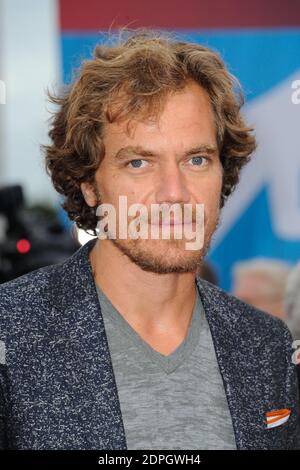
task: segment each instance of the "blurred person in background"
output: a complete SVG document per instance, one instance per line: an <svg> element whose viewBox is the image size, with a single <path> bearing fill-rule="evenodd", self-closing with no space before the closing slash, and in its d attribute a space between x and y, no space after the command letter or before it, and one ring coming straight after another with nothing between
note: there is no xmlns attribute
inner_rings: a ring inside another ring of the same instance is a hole
<svg viewBox="0 0 300 470"><path fill-rule="evenodd" d="M290 330L295 340L300 340L300 261L294 268L293 268L288 277L287 282L286 289L284 297L284 304L287 315L287 323Z"/></svg>
<svg viewBox="0 0 300 470"><path fill-rule="evenodd" d="M285 295L284 298L284 303L287 314L287 324L296 343L294 346L295 348L295 355L294 355L297 366L297 370L299 385L299 397L300 395L300 260L294 268L293 268L288 277Z"/></svg>
<svg viewBox="0 0 300 470"><path fill-rule="evenodd" d="M253 259L237 263L233 266L233 295L245 302L259 309L269 313L286 321L286 314L284 306L284 295L288 276L291 268L289 264L279 260L264 258L255 258Z"/></svg>

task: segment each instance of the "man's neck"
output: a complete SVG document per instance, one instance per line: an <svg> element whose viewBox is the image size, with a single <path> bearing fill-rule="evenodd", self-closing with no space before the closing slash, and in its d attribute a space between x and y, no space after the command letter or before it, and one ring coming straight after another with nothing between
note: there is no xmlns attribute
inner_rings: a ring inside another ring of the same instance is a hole
<svg viewBox="0 0 300 470"><path fill-rule="evenodd" d="M139 266L134 263L125 255L109 240L98 240L90 253L90 259L96 284L104 293L115 307L126 319L132 325L139 329L154 333L173 330L179 332L186 331L190 321L196 297L195 273L181 273L159 274L142 270Z"/></svg>

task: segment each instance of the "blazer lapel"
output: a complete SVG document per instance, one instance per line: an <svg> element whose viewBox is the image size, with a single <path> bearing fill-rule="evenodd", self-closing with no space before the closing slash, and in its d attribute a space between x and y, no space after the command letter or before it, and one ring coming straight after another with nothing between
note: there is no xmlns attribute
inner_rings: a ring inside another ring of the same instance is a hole
<svg viewBox="0 0 300 470"><path fill-rule="evenodd" d="M237 299L198 277L196 280L206 316L210 327L216 355L232 419L237 449L252 449L267 448L270 444L264 420L266 410L270 409L269 396L263 396L262 389L264 385L261 374L263 365L259 363L260 357L252 353L251 347L253 339L250 332L247 332L247 326L244 322L241 304Z"/></svg>
<svg viewBox="0 0 300 470"><path fill-rule="evenodd" d="M71 433L76 433L77 447L88 449L127 449L125 434L117 388L102 315L88 255L96 240L91 240L70 257L55 273L51 284L53 309L48 320L53 325L48 329L51 334L51 345L53 353L59 355L60 374L65 378L63 385L68 397L67 408L72 427Z"/></svg>

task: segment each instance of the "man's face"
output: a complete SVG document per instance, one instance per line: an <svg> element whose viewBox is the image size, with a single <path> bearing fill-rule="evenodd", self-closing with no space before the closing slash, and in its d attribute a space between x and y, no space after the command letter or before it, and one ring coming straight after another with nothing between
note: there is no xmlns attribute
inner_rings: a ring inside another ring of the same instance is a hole
<svg viewBox="0 0 300 470"><path fill-rule="evenodd" d="M204 204L205 221L204 232L204 246L197 250L186 250L186 237L179 240L173 238L163 240L160 235L159 239L122 239L118 238L105 241L105 243L113 243L136 264L145 270L158 273L187 272L195 271L208 248L211 237L218 223L222 180L222 168L219 158L213 112L206 92L196 82L190 82L182 91L169 95L163 111L158 121L135 121L129 135L126 130L126 122L119 123L115 122L106 125L103 140L105 148L105 155L95 175L95 180L102 202L114 205L118 217L119 195L127 196L127 204L141 203L150 209L151 204L191 204L194 209L196 204Z"/></svg>

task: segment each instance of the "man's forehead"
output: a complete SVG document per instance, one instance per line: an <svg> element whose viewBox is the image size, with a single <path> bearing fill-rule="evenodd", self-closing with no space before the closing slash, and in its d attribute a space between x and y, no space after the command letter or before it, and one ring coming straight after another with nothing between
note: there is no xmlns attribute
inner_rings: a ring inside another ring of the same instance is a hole
<svg viewBox="0 0 300 470"><path fill-rule="evenodd" d="M143 154L156 155L164 153L173 149L177 153L183 154L186 153L194 153L193 149L199 149L210 153L214 153L218 152L216 129L206 125L202 122L192 122L189 126L188 124L181 128L177 127L166 130L159 129L153 121L149 121L143 126L144 122L137 122L133 123L128 121L126 125L118 123L111 123L106 126L106 131L103 135L103 142L105 146L109 146L114 153L118 152L137 153L143 152Z"/></svg>

